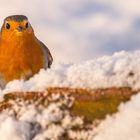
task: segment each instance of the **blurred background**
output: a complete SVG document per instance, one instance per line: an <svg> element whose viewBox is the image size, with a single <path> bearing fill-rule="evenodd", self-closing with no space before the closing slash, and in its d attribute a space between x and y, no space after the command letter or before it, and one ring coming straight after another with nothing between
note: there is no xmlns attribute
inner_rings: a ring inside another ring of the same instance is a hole
<svg viewBox="0 0 140 140"><path fill-rule="evenodd" d="M117 1L109 0L47 0L3 0L5 1L0 0L0 23L2 26L3 20L6 16L14 14L23 14L27 16L35 31L36 36L41 40L48 46L51 51L56 62L78 62L87 60L95 58L103 55L110 54L117 51L125 50L129 51L139 49L140 45L140 0L115 0Z"/></svg>

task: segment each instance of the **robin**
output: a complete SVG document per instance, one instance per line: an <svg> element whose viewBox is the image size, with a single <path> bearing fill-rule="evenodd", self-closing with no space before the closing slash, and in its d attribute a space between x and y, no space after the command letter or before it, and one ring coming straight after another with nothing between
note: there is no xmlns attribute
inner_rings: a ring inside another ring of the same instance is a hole
<svg viewBox="0 0 140 140"><path fill-rule="evenodd" d="M26 80L33 76L34 74L38 73L41 68L46 68L44 69L50 68L51 65L53 60L52 56L48 48L39 40L37 38L34 33L34 31L26 16L22 15L12 15L4 19L4 22L1 29L0 38L0 83L1 87L3 87L10 81L17 79L24 79Z"/></svg>

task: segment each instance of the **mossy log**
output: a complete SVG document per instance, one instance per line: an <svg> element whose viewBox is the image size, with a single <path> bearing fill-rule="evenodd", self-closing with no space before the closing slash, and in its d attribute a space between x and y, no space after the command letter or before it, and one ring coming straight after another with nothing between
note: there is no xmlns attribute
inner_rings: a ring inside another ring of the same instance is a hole
<svg viewBox="0 0 140 140"><path fill-rule="evenodd" d="M17 92L9 93L5 95L4 96L4 102L3 100L0 104L0 111L1 111L9 107L11 107L9 101L9 99L16 100L14 99L21 98L27 100L36 100L40 99L38 98L43 96L43 99L47 98L48 94L67 94L73 96L75 99L74 103L70 111L74 115L83 116L87 122L90 122L95 120L99 120L105 118L106 115L110 114L110 115L118 111L118 107L120 104L121 103L130 100L131 96L136 94L139 91L134 91L130 88L128 87L114 88L116 87L111 88L101 89L90 89L70 88L60 88L56 87L54 88L49 88L45 91L47 92L23 92L25 93Z"/></svg>

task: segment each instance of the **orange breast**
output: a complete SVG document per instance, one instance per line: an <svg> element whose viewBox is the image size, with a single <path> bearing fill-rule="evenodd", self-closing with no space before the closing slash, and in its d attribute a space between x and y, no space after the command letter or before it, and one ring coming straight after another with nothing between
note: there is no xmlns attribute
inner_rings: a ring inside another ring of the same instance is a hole
<svg viewBox="0 0 140 140"><path fill-rule="evenodd" d="M11 39L7 41L2 40L0 44L0 73L1 75L4 79L6 83L12 80L16 79L20 79L22 78L27 79L31 76L38 72L40 69L44 67L43 53L39 43L38 42L35 37L25 36L17 38L14 39Z"/></svg>

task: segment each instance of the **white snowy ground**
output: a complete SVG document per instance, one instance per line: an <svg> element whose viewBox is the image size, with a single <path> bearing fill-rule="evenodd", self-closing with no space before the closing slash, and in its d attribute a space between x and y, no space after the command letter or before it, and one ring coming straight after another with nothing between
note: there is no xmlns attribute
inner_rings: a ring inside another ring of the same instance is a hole
<svg viewBox="0 0 140 140"><path fill-rule="evenodd" d="M90 131L81 131L78 133L73 132L70 128L74 125L82 126L83 123L81 118L72 118L67 111L61 111L59 107L62 101L60 101L59 105L55 104L49 104L51 106L42 111L37 112L37 110L32 106L26 107L26 105L22 105L24 106L18 118L12 115L14 112L10 111L0 114L0 140L30 140L33 134L37 131L38 127L32 133L31 123L36 123L40 125L41 129L33 140L44 140L47 138L53 140L59 140L60 136L62 136L67 129L69 136L74 139L80 140L81 136L85 140L140 140L140 93L133 97L130 101L125 104L121 104L119 108L119 112L112 116L108 116L97 128ZM121 51L123 52L116 53L112 56L106 56L96 59L78 64L53 64L52 68L46 71L42 70L36 75L28 81L14 81L9 83L4 90L1 90L1 96L7 92L16 91L42 91L51 86L52 87L54 86L63 87L102 88L115 86L116 87L121 87L128 86L134 89L140 89L140 51L136 51L132 53ZM49 126L45 130L43 121ZM55 121L61 122L62 123L56 126ZM15 104L15 109L19 109Z"/></svg>

